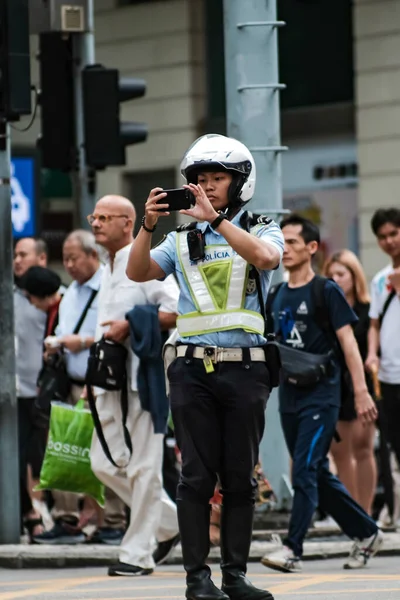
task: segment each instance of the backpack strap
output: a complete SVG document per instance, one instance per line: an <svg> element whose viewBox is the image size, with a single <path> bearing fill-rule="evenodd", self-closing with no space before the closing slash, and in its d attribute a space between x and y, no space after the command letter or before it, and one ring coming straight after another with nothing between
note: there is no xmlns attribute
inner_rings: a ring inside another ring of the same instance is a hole
<svg viewBox="0 0 400 600"><path fill-rule="evenodd" d="M381 327L382 325L383 320L392 301L396 294L395 290L393 288L385 301L382 312L379 316L379 321Z"/></svg>
<svg viewBox="0 0 400 600"><path fill-rule="evenodd" d="M125 465L118 465L112 457L108 444L105 438L99 415L97 409L96 400L93 394L92 386L88 384L87 387L87 398L98 439L105 455L111 464L119 469L127 467L133 451L131 437L126 425L128 410L128 380L125 376L123 386L121 390L121 402L122 422L122 426L125 443L129 451L130 456Z"/></svg>
<svg viewBox="0 0 400 600"><path fill-rule="evenodd" d="M271 287L268 293L267 299L265 307L266 319L266 332L269 334L274 334L274 321L272 311L273 304L284 282L282 281Z"/></svg>
<svg viewBox="0 0 400 600"><path fill-rule="evenodd" d="M325 288L326 284L329 279L320 275L315 275L312 281L312 287L311 292L315 308L315 320L318 326L327 336L331 344L337 358L343 367L345 362L343 353L334 328L332 324L330 314L325 295Z"/></svg>
<svg viewBox="0 0 400 600"><path fill-rule="evenodd" d="M312 287L311 289L312 297L315 309L315 317L317 325L327 334L331 335L333 328L332 328L329 310L325 298L325 285L328 280L327 278L316 274L312 281Z"/></svg>

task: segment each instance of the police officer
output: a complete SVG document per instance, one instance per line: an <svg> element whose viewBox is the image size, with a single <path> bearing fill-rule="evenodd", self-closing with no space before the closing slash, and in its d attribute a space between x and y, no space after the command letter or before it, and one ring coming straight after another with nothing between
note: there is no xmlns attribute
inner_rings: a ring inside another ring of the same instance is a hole
<svg viewBox="0 0 400 600"><path fill-rule="evenodd" d="M279 265L283 250L283 237L279 226L266 217L255 218L241 209L253 196L256 177L254 160L246 146L232 138L210 134L197 139L185 154L180 168L195 201L194 207L179 211L195 219L194 223L180 227L150 252L152 235L160 216L168 216L168 198L161 188L153 188L146 203L142 226L132 248L127 268L128 277L139 282L163 278L175 271L180 285L177 356L168 369L171 406L177 441L182 454L182 472L177 494L178 517L187 582L186 599L191 600L273 600L269 591L254 588L245 575L252 533L255 487L253 471L258 459L259 444L264 430L264 413L270 389L269 371L262 346L265 341L259 298L265 302L273 269ZM223 497L221 524L222 592L214 585L206 561L209 550L210 501L219 475Z"/></svg>

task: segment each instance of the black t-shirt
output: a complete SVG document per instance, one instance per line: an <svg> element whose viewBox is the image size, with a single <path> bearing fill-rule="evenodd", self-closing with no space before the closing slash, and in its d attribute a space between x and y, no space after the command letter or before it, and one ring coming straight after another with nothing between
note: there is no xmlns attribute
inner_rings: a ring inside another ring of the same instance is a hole
<svg viewBox="0 0 400 600"><path fill-rule="evenodd" d="M273 316L275 333L279 335L281 343L285 344L294 348L317 354L325 354L332 350L332 343L327 334L317 325L315 317L315 309L312 292L312 281L305 285L297 288L291 288L285 283L281 286L272 305L271 311ZM323 381L314 387L306 390L298 388L288 383L282 384L279 390L281 412L295 412L303 406L326 404L340 406L340 373L338 365L330 377L326 377ZM324 289L326 306L330 315L330 321L335 332L347 324L351 325L357 321L357 317L347 302L340 288L332 280L327 280Z"/></svg>
<svg viewBox="0 0 400 600"><path fill-rule="evenodd" d="M353 310L358 318L358 322L353 326L354 332L355 337L358 345L363 362L366 360L368 348L368 344L367 340L370 321L369 316L369 311L370 303L364 303L356 302L353 307Z"/></svg>

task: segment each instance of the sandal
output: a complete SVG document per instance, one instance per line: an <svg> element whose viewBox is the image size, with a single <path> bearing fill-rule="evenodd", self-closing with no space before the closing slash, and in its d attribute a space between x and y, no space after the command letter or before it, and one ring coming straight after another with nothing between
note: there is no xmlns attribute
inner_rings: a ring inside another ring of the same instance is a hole
<svg viewBox="0 0 400 600"><path fill-rule="evenodd" d="M38 518L27 518L23 520L23 524L27 531L28 531L29 539L29 543L33 543L33 541L34 529L38 526L42 526L44 532L44 525L43 521L41 517L36 517Z"/></svg>

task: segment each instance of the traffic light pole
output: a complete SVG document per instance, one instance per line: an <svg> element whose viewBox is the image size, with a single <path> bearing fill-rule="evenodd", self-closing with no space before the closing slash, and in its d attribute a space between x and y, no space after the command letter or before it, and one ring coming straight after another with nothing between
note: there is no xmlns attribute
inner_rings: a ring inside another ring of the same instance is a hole
<svg viewBox="0 0 400 600"><path fill-rule="evenodd" d="M0 124L0 305L1 309L0 328L0 544L15 544L20 542L19 474L18 441L18 418L16 394L16 380L13 295L12 243L11 193L10 182L10 154L9 125L3 120Z"/></svg>
<svg viewBox="0 0 400 600"><path fill-rule="evenodd" d="M281 165L280 153L287 149L281 146L280 138L279 90L286 87L278 82L278 56L277 33L279 27L285 23L277 21L277 0L255 1L245 2L241 0L224 0L224 28L227 113L227 125L228 135L238 139L248 146L254 155L257 172L255 195L250 204L250 210L260 214L268 214L279 219L282 213ZM266 418L266 431L261 444L260 455L263 468L278 498L278 508L288 507L291 500L291 488L289 475L289 459L280 424L277 394L274 390L268 402ZM279 279L274 277L275 283Z"/></svg>
<svg viewBox="0 0 400 600"><path fill-rule="evenodd" d="M96 184L96 175L94 170L87 167L86 163L85 154L83 93L82 72L85 67L95 63L94 13L94 5L93 0L87 0L88 24L88 31L82 34L76 34L74 37L74 79L75 101L76 143L78 168L73 177L74 183L74 193L78 202L78 206L80 227L87 228L88 226L86 217L92 212L95 204Z"/></svg>

